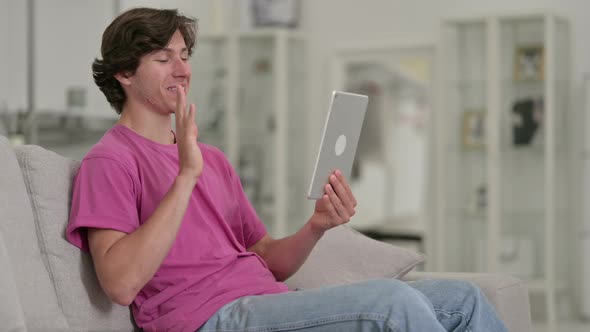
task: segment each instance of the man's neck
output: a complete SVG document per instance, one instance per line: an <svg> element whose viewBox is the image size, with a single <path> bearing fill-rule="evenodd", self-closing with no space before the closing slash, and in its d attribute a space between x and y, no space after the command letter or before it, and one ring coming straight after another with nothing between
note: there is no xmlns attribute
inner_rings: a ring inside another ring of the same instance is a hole
<svg viewBox="0 0 590 332"><path fill-rule="evenodd" d="M153 141L163 144L174 144L174 137L172 133L171 123L171 119L170 115L165 115L159 114L145 110L139 110L136 108L126 108L122 113L120 118L116 123L128 127L138 134Z"/></svg>

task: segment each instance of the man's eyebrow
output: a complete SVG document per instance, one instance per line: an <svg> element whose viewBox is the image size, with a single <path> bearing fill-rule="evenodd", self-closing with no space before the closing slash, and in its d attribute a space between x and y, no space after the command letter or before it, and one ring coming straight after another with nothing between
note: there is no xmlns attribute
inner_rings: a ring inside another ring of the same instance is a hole
<svg viewBox="0 0 590 332"><path fill-rule="evenodd" d="M175 50L170 48L163 48L155 51L157 54L157 52L161 52L162 51L167 53L171 53L175 52ZM186 47L181 49L181 54L182 52L186 52L188 51L188 47L187 49Z"/></svg>

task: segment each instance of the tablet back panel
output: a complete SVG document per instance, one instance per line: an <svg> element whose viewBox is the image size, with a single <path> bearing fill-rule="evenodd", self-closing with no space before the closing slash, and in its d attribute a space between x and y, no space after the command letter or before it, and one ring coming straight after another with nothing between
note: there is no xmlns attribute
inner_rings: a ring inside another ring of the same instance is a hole
<svg viewBox="0 0 590 332"><path fill-rule="evenodd" d="M329 176L334 170L340 169L348 182L349 181L352 168L368 102L368 96L338 91L334 91L332 95L332 99L325 125L312 179L308 193L308 198L313 199L318 199L323 196L325 184L329 183Z"/></svg>

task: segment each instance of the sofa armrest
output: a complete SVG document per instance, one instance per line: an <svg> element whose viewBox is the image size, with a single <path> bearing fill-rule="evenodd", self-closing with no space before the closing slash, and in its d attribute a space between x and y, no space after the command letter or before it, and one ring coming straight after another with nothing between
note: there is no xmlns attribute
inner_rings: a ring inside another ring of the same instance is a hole
<svg viewBox="0 0 590 332"><path fill-rule="evenodd" d="M521 280L512 276L500 274L468 273L450 273L428 272L420 272L412 271L402 279L406 281L411 281L433 279L455 279L470 282L478 286L484 293L489 301L495 308L500 318L505 324L509 331L530 332L532 328L528 290L526 284Z"/></svg>

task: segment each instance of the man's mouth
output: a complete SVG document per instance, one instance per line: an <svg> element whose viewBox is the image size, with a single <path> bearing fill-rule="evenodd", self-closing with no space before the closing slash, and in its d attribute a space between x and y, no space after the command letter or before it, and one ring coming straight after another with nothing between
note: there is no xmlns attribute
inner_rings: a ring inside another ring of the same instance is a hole
<svg viewBox="0 0 590 332"><path fill-rule="evenodd" d="M172 87L168 87L167 90L172 92L176 92L177 90L177 86L170 86ZM182 85L181 86L182 88L186 90L186 86Z"/></svg>

